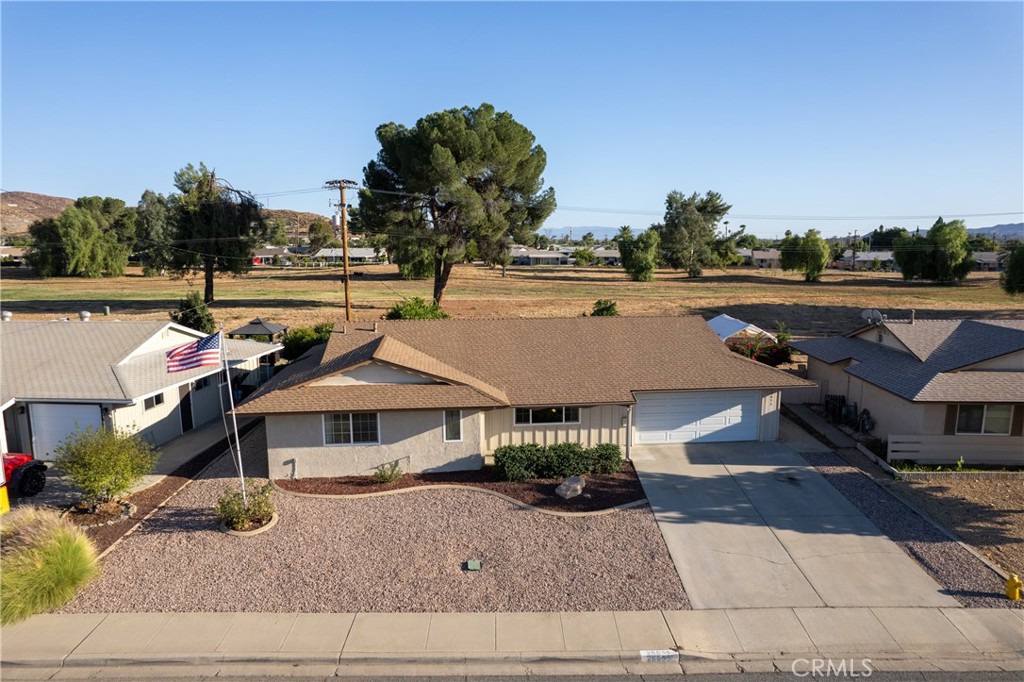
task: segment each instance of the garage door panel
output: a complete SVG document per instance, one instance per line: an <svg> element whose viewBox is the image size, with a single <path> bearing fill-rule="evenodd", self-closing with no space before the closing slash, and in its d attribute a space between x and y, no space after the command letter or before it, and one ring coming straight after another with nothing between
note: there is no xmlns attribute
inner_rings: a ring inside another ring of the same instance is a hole
<svg viewBox="0 0 1024 682"><path fill-rule="evenodd" d="M88 428L99 429L103 423L99 405L43 403L31 403L29 407L30 426L32 434L32 451L35 458L43 460L52 460L56 457L55 450L68 436Z"/></svg>
<svg viewBox="0 0 1024 682"><path fill-rule="evenodd" d="M758 391L722 391L724 392L638 394L635 421L635 442L644 444L661 443L746 441L758 439L760 409L760 395Z"/></svg>

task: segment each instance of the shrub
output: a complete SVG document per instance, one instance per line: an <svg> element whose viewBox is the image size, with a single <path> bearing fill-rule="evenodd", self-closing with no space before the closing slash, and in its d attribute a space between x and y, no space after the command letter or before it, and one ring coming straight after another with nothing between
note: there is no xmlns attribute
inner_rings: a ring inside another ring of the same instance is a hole
<svg viewBox="0 0 1024 682"><path fill-rule="evenodd" d="M3 595L0 611L0 623L7 625L24 619L32 615L56 608L70 601L81 588L97 575L98 568L95 548L84 532L60 518L57 512L29 507L22 507L11 512L0 524L3 546L0 556L0 591Z"/></svg>
<svg viewBox="0 0 1024 682"><path fill-rule="evenodd" d="M619 316L619 313L617 309L617 304L615 301L607 299L600 299L595 302L590 316Z"/></svg>
<svg viewBox="0 0 1024 682"><path fill-rule="evenodd" d="M241 490L228 486L218 499L216 511L219 518L232 530L243 531L258 528L269 523L275 511L274 505L271 496L272 486L269 482L262 486L256 486L254 481L246 479L246 491L247 505L243 498Z"/></svg>
<svg viewBox="0 0 1024 682"><path fill-rule="evenodd" d="M216 329L216 324L212 314L198 291L190 291L186 297L179 300L178 310L170 313L170 318L174 322L201 332L205 334L212 334Z"/></svg>
<svg viewBox="0 0 1024 682"><path fill-rule="evenodd" d="M97 430L91 428L68 437L56 449L56 466L66 473L72 484L83 492L86 501L93 506L113 500L125 494L146 475L152 472L159 455L158 450L137 435L117 428L101 428Z"/></svg>
<svg viewBox="0 0 1024 682"><path fill-rule="evenodd" d="M326 322L318 324L313 327L297 327L289 330L282 338L281 342L284 347L282 351L282 358L289 360L297 359L313 347L327 342L333 329L333 323Z"/></svg>
<svg viewBox="0 0 1024 682"><path fill-rule="evenodd" d="M427 303L423 298L417 297L412 297L395 304L385 315L385 319L446 319L450 316L443 311L439 305L435 302Z"/></svg>
<svg viewBox="0 0 1024 682"><path fill-rule="evenodd" d="M496 449L494 455L496 469L500 478L511 481L531 479L561 478L584 474L605 474L619 472L622 464L622 455L620 447L614 444L601 444L594 448L584 448L577 443L562 443L544 447L534 444L503 446Z"/></svg>
<svg viewBox="0 0 1024 682"><path fill-rule="evenodd" d="M399 466L397 461L381 465L374 469L373 480L374 482L382 484L392 483L398 480L403 476L403 472Z"/></svg>

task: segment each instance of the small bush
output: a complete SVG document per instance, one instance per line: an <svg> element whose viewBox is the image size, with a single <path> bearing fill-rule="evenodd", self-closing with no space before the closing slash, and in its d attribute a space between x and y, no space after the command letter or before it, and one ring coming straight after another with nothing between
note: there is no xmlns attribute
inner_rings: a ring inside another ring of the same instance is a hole
<svg viewBox="0 0 1024 682"><path fill-rule="evenodd" d="M418 297L414 297L395 304L385 315L385 319L393 320L398 319L446 319L450 316L443 311L437 303L432 301L428 303L422 298Z"/></svg>
<svg viewBox="0 0 1024 682"><path fill-rule="evenodd" d="M98 574L98 566L95 548L84 532L65 521L54 511L42 510L32 507L23 507L13 511L0 522L0 534L3 548L0 554L0 592L3 596L0 612L0 623L7 625L24 619L32 615L56 608L70 601L81 588Z"/></svg>
<svg viewBox="0 0 1024 682"><path fill-rule="evenodd" d="M590 316L619 316L616 301L605 299L600 299L595 302Z"/></svg>
<svg viewBox="0 0 1024 682"><path fill-rule="evenodd" d="M137 435L117 428L102 428L98 430L90 428L70 436L56 448L56 466L66 473L72 485L82 491L87 502L94 506L111 501L125 494L146 475L152 472L159 455L157 449Z"/></svg>
<svg viewBox="0 0 1024 682"><path fill-rule="evenodd" d="M621 469L622 461L621 447L614 444L602 444L592 448L584 448L577 443L562 443L544 447L535 444L529 444L498 447L494 453L495 464L498 475L503 479L511 481L560 478L585 474L603 474L616 473Z"/></svg>
<svg viewBox="0 0 1024 682"><path fill-rule="evenodd" d="M404 475L397 461L381 465L374 470L373 481L377 483L384 484L392 483L398 480Z"/></svg>
<svg viewBox="0 0 1024 682"><path fill-rule="evenodd" d="M297 359L313 347L327 342L333 329L333 323L319 323L313 327L298 327L290 329L282 338L281 342L284 347L282 351L282 358L289 360Z"/></svg>
<svg viewBox="0 0 1024 682"><path fill-rule="evenodd" d="M218 499L216 511L219 518L232 530L243 531L258 528L270 522L275 510L271 494L273 487L269 482L262 486L255 486L256 482L246 479L246 494L248 505L243 499L241 490L228 486Z"/></svg>
<svg viewBox="0 0 1024 682"><path fill-rule="evenodd" d="M213 316L203 299L202 295L197 291L190 291L185 298L179 299L178 310L170 313L170 317L174 322L201 332L205 334L212 334L216 329L216 324Z"/></svg>

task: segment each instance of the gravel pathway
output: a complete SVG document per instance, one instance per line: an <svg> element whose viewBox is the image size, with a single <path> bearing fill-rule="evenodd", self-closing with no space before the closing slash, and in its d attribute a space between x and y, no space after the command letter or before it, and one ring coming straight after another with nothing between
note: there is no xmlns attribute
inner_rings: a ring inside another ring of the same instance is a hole
<svg viewBox="0 0 1024 682"><path fill-rule="evenodd" d="M1024 608L1024 602L1012 602L1003 596L1003 583L1000 577L979 559L878 485L868 477L834 453L801 453L804 458L884 533L920 564L949 594L966 607L1010 608Z"/></svg>
<svg viewBox="0 0 1024 682"><path fill-rule="evenodd" d="M251 538L236 538L217 531L213 508L218 496L235 475L230 458L222 457L200 478L189 485L109 554L103 563L101 576L61 612L189 612L212 611L312 612L575 611L681 609L690 607L651 510L647 506L595 517L559 518L525 510L488 495L458 490L429 491L358 500L302 498L274 493L281 522L268 532ZM262 425L243 442L249 474L265 468L265 432ZM462 571L462 562L475 558L484 561L479 574Z"/></svg>

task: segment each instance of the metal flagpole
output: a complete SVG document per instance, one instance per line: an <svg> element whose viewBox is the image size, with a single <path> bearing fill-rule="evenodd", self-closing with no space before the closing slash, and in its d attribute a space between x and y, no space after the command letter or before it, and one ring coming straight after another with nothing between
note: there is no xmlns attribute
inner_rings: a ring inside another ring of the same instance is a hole
<svg viewBox="0 0 1024 682"><path fill-rule="evenodd" d="M243 504L247 506L247 500L244 474L242 464L242 456L238 432L237 422L230 371L228 365L226 351L226 343L223 328L219 330L220 338L220 344L223 361L224 369L227 381L230 407L237 455L238 470L241 482L241 488L243 500Z"/></svg>

